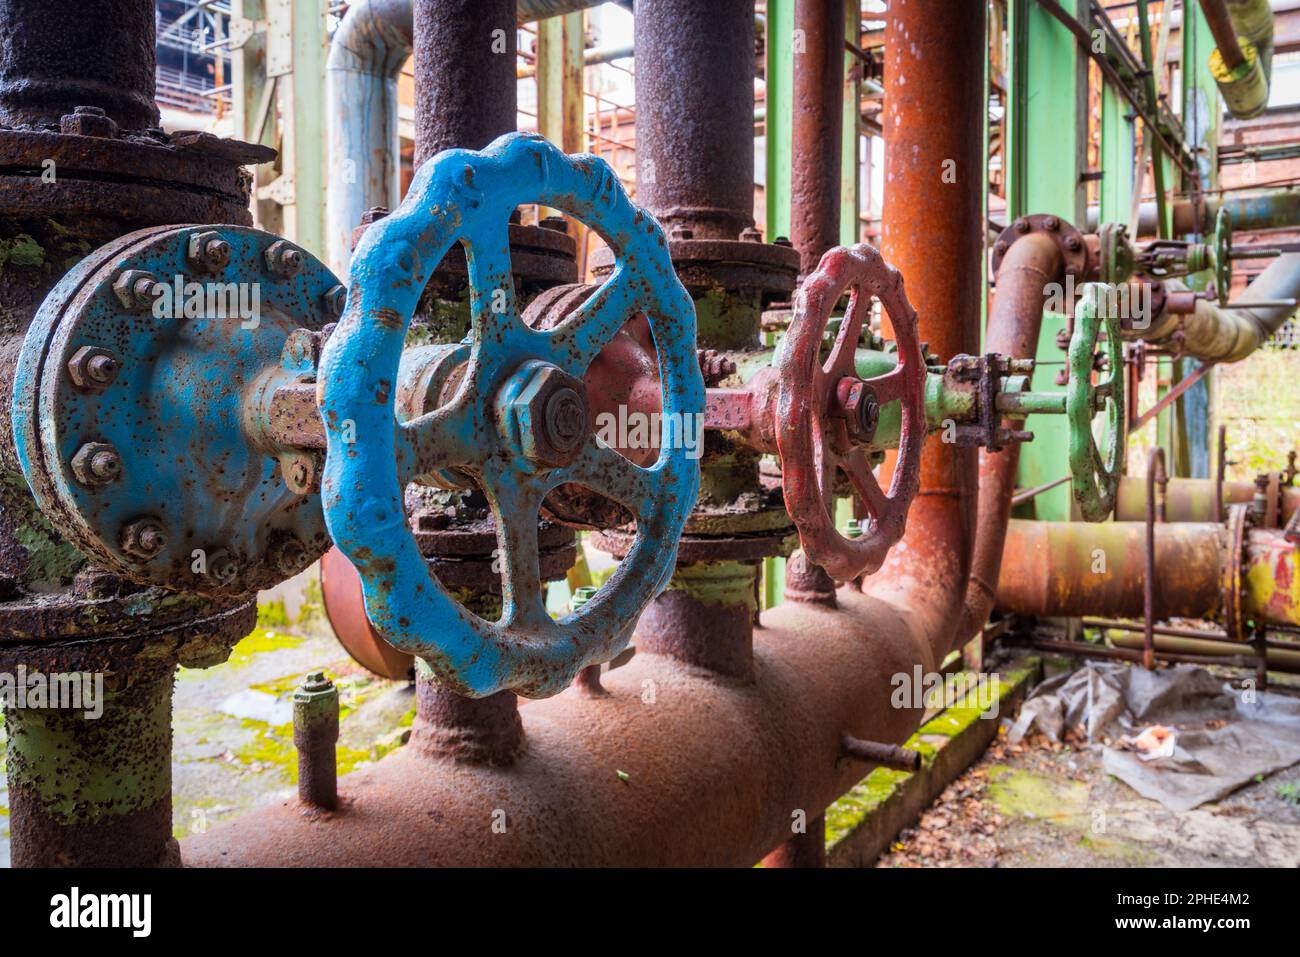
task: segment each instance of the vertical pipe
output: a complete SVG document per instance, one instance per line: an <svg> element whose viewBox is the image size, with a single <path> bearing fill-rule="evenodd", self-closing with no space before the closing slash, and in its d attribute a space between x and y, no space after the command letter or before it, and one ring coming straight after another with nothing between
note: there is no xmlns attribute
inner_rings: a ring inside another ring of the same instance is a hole
<svg viewBox="0 0 1300 957"><path fill-rule="evenodd" d="M100 107L123 129L140 129L157 126L160 118L155 104L155 4L151 0L0 0L0 124L11 126L58 126L60 115L71 114L76 106Z"/></svg>
<svg viewBox="0 0 1300 957"><path fill-rule="evenodd" d="M172 671L133 676L122 690L106 691L96 707L76 709L8 707L5 714L8 733L7 755L11 825L11 864L15 867L146 867L179 865L179 848L172 834L171 770L172 732L171 719Z"/></svg>
<svg viewBox="0 0 1300 957"><path fill-rule="evenodd" d="M695 239L736 239L742 230L753 225L754 152L753 129L755 52L754 45L754 0L657 0L637 6L634 31L638 65L635 85L639 199L671 233L674 227L688 228Z"/></svg>
<svg viewBox="0 0 1300 957"><path fill-rule="evenodd" d="M800 275L806 275L815 269L823 253L839 243L845 36L844 0L797 0L795 11L795 46L791 238L801 257Z"/></svg>
<svg viewBox="0 0 1300 957"><path fill-rule="evenodd" d="M414 11L415 103L415 166L447 148L481 149L501 134L516 128L517 102L515 65L517 50L515 1L511 0L416 0Z"/></svg>
<svg viewBox="0 0 1300 957"><path fill-rule="evenodd" d="M886 35L884 131L886 138L885 196L882 214L883 254L904 275L909 298L920 318L920 333L934 354L945 359L979 350L984 171L982 152L985 45L985 3L945 0L895 0L890 6ZM864 582L864 591L893 602L912 604L925 619L924 633L933 636L940 659L950 646L963 589L953 585L967 581L975 521L976 453L947 443L930 442L921 456L921 491L911 506L904 543L894 549L882 572ZM934 599L917 605L914 583L921 582Z"/></svg>

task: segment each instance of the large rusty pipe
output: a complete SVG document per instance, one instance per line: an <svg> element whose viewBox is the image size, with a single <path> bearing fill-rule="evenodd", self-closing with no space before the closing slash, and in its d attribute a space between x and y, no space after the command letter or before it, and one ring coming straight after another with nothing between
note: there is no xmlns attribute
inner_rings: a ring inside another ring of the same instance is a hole
<svg viewBox="0 0 1300 957"><path fill-rule="evenodd" d="M755 0L655 0L637 6L634 24L634 45L639 62L650 66L636 71L635 85L638 199L670 232L677 227L690 230L692 239L736 239L742 230L753 225L754 187L753 96Z"/></svg>
<svg viewBox="0 0 1300 957"><path fill-rule="evenodd" d="M528 705L520 711L527 747L511 768L497 768L429 757L416 742L339 781L341 811L325 817L306 817L292 797L183 841L183 861L190 866L560 866L751 865L791 837L791 822L800 810L808 821L864 776L870 766L841 759L841 733L883 741L901 741L918 725L921 712L890 706L893 676L934 669L928 638L901 609L846 588L840 590L838 607L789 603L764 612L764 627L754 632L753 681L727 680L664 655L638 653L630 663L602 676L609 697L585 697L575 689Z"/></svg>
<svg viewBox="0 0 1300 957"><path fill-rule="evenodd" d="M844 53L845 33L844 0L798 0L795 7L795 30L802 31L803 43L795 52L791 202L791 239L801 256L800 274L805 276L815 270L824 252L839 244L841 140L844 87Z"/></svg>
<svg viewBox="0 0 1300 957"><path fill-rule="evenodd" d="M996 601L999 610L1017 614L1052 617L1081 617L1091 615L1138 618L1144 614L1146 528L1143 522L1073 523L1012 520L1009 525ZM1223 569L1229 560L1227 535L1221 523L1159 523L1155 524L1155 617L1218 620L1223 610ZM1241 561L1241 605L1243 617L1263 624L1300 625L1300 566L1295 545L1286 541L1282 530L1269 529L1249 531Z"/></svg>
<svg viewBox="0 0 1300 957"><path fill-rule="evenodd" d="M1235 70L1244 64L1245 60L1237 35L1224 0L1200 0L1200 5L1224 66L1231 70Z"/></svg>
<svg viewBox="0 0 1300 957"><path fill-rule="evenodd" d="M1216 482L1212 479L1172 478L1168 482L1166 498L1166 520L1170 522L1211 522L1216 520L1214 495ZM1142 521L1145 514L1146 494L1144 479L1126 476L1120 479L1114 518L1118 521ZM1224 482L1223 487L1223 504L1250 504L1255 494L1255 484L1244 482ZM1300 506L1300 488L1290 486L1281 488L1280 515L1284 523Z"/></svg>
<svg viewBox="0 0 1300 957"><path fill-rule="evenodd" d="M73 113L77 106L98 107L125 130L138 130L159 125L159 115L155 102L155 5L153 0L0 0L0 124L13 127L58 127L61 115Z"/></svg>
<svg viewBox="0 0 1300 957"><path fill-rule="evenodd" d="M1001 262L997 276L997 291L989 315L985 350L1017 358L1033 358L1036 354L1044 306L1049 284L1063 279L1064 260L1059 245L1043 233L1031 233L1014 242ZM955 639L960 644L979 633L993 608L1019 460L1019 443L1011 443L999 452L980 452L980 477L977 524L973 556L962 615Z"/></svg>
<svg viewBox="0 0 1300 957"><path fill-rule="evenodd" d="M512 0L416 0L414 8L415 132L415 166L447 148L481 149L503 133L514 130L517 122L517 82L514 68L517 54L516 5Z"/></svg>
<svg viewBox="0 0 1300 957"><path fill-rule="evenodd" d="M882 213L884 257L905 275L909 297L920 318L920 334L935 354L946 358L979 351L980 268L983 233L983 76L985 56L985 4L972 2L953 4L944 0L900 0L890 6L885 39L885 195ZM974 533L978 460L974 450L931 441L921 455L921 489L909 511L906 534L879 572L863 581L863 590L921 619L938 658L953 644L970 569Z"/></svg>

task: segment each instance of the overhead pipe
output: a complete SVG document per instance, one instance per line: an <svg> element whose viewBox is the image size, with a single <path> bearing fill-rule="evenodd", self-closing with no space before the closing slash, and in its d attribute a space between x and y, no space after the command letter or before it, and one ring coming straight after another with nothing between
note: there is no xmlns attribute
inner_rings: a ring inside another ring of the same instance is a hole
<svg viewBox="0 0 1300 957"><path fill-rule="evenodd" d="M1209 67L1227 107L1235 118L1248 119L1260 115L1267 107L1269 92L1273 39L1273 17L1268 0L1199 0L1217 48L1210 56Z"/></svg>
<svg viewBox="0 0 1300 957"><path fill-rule="evenodd" d="M293 799L185 839L182 856L189 865L446 865L749 865L791 837L791 821L802 811L809 822L864 775L862 763L843 760L843 735L884 743L903 741L923 717L919 709L891 705L897 675L934 670L953 640L953 616L963 599L973 525L974 466L945 445L931 453L904 544L864 591L842 587L835 606L792 602L764 612L754 635L751 676L734 679L647 649L603 679L608 696L591 698L574 689L521 709L527 748L508 769L432 757L417 726L409 745L339 782L341 810L308 820ZM893 184L899 196L886 207L886 223L897 254L906 258L921 297L922 335L942 348L971 351L978 346L979 178L921 207L932 228L927 243L909 240L919 199L943 158L955 157L965 170L978 170L984 5L967 3L956 16L944 0L913 0L890 18L894 110L906 103L917 113L899 116ZM909 155L914 145L924 155L914 164Z"/></svg>
<svg viewBox="0 0 1300 957"><path fill-rule="evenodd" d="M1169 478L1166 494L1166 522L1210 522L1222 519L1216 515L1215 479ZM1125 476L1120 479L1116 500L1115 521L1143 521L1147 497L1144 479L1133 476ZM1256 491L1254 483L1246 482L1224 482L1222 489L1222 505L1251 503ZM1280 519L1283 524L1300 508L1300 487L1283 486L1280 490Z"/></svg>
<svg viewBox="0 0 1300 957"><path fill-rule="evenodd" d="M1170 204L1173 235L1212 234L1219 209L1227 209L1235 230L1246 232L1293 227L1300 224L1300 189L1292 187L1234 192L1176 200ZM1151 238L1157 235L1158 213L1155 202L1147 201L1139 206L1137 238ZM1090 205L1087 215L1087 229L1094 233L1099 227L1099 207Z"/></svg>
<svg viewBox="0 0 1300 957"><path fill-rule="evenodd" d="M841 134L843 113L845 21L843 0L798 0L795 6L795 29L802 32L804 43L793 78L793 144L791 198L791 239L800 254L800 276L805 276L815 270L824 252L839 244L840 192L842 153Z"/></svg>
<svg viewBox="0 0 1300 957"><path fill-rule="evenodd" d="M350 260L351 234L366 210L376 207L396 208L400 200L400 147L398 81L400 71L413 52L414 0L360 0L351 4L333 34L326 70L326 90L328 122L327 233L328 264L336 273L345 274ZM600 0L517 0L516 19L520 24L598 6ZM469 95L481 85L472 77L461 98L474 109L493 108L485 97ZM510 50L514 51L514 37L509 35Z"/></svg>
<svg viewBox="0 0 1300 957"><path fill-rule="evenodd" d="M1182 330L1182 352L1203 362L1232 363L1246 358L1267 341L1296 310L1295 303L1300 295L1300 252L1280 255L1247 288L1238 300L1242 304L1228 309L1208 300L1197 300L1193 313L1181 315L1169 312L1167 306L1146 328L1126 330L1125 337L1160 344L1168 342L1175 333ZM1166 289L1171 291L1188 290L1188 286L1178 279L1165 280ZM1250 307L1251 302L1264 303ZM1227 290L1219 293L1226 298Z"/></svg>

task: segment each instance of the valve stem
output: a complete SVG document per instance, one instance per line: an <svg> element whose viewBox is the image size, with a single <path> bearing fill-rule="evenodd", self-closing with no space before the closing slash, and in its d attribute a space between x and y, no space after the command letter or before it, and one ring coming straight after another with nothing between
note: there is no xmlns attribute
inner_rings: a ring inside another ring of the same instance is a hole
<svg viewBox="0 0 1300 957"><path fill-rule="evenodd" d="M855 738L846 732L841 733L841 757L865 761L894 769L914 772L920 769L922 761L921 753L895 745Z"/></svg>

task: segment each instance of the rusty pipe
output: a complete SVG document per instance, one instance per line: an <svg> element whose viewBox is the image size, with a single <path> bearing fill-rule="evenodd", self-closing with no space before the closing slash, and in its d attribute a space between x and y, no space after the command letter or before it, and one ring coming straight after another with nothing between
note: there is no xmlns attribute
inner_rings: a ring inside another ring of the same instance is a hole
<svg viewBox="0 0 1300 957"><path fill-rule="evenodd" d="M1224 65L1230 70L1235 70L1245 63L1245 58L1239 43L1236 30L1232 22L1224 0L1200 0L1200 5Z"/></svg>
<svg viewBox="0 0 1300 957"><path fill-rule="evenodd" d="M985 224L982 213L982 83L977 80L984 70L985 5L981 3L950 4L944 0L914 0L891 9L886 29L885 102L886 160L882 252L906 278L908 294L920 318L920 334L938 356L979 352L980 264ZM922 454L920 491L909 509L906 534L879 572L863 581L863 591L894 605L902 615L916 616L940 660L952 644L970 570L974 536L978 460L974 450L931 441ZM953 164L957 182L939 182L939 172Z"/></svg>
<svg viewBox="0 0 1300 957"><path fill-rule="evenodd" d="M791 239L801 258L800 275L805 276L815 270L824 252L839 244L841 140L844 88L844 54L845 32L844 0L798 0L795 6L795 29L803 32L803 50L796 48L794 78L792 182L791 187Z"/></svg>
<svg viewBox="0 0 1300 957"><path fill-rule="evenodd" d="M416 0L414 7L415 126L415 167L447 148L481 149L502 134L515 129L517 120L517 84L515 66L517 51L516 4L511 0Z"/></svg>
<svg viewBox="0 0 1300 957"><path fill-rule="evenodd" d="M1214 479L1169 478L1165 500L1167 522L1215 522ZM1145 513L1146 503L1145 481L1140 477L1126 476L1120 480L1114 519L1118 521L1141 521ZM1224 482L1223 487L1223 504L1250 504L1255 492L1255 484L1246 482ZM1283 524L1300 508L1300 487L1283 486L1281 490L1280 507Z"/></svg>
<svg viewBox="0 0 1300 957"><path fill-rule="evenodd" d="M1036 354L1048 284L1063 280L1064 260L1059 245L1043 233L1032 233L1014 241L998 267L996 294L989 313L986 350L1018 358L1033 358ZM993 608L1003 554L1019 458L1019 443L1011 443L998 452L981 451L978 514L973 557L960 621L955 636L955 644L964 643L979 633Z"/></svg>
<svg viewBox="0 0 1300 957"><path fill-rule="evenodd" d="M921 719L921 711L890 706L892 677L919 665L934 671L927 635L895 607L845 587L837 607L786 604L764 612L764 627L755 631L753 681L727 680L664 655L639 652L630 663L602 676L610 696L592 699L573 689L520 710L527 747L510 769L433 759L409 745L340 780L341 811L324 818L307 819L293 800L264 808L182 841L183 861L190 866L725 866L749 866L789 838L792 815L802 809L809 821L870 770L861 763L840 761L842 730L881 741L903 741Z"/></svg>

